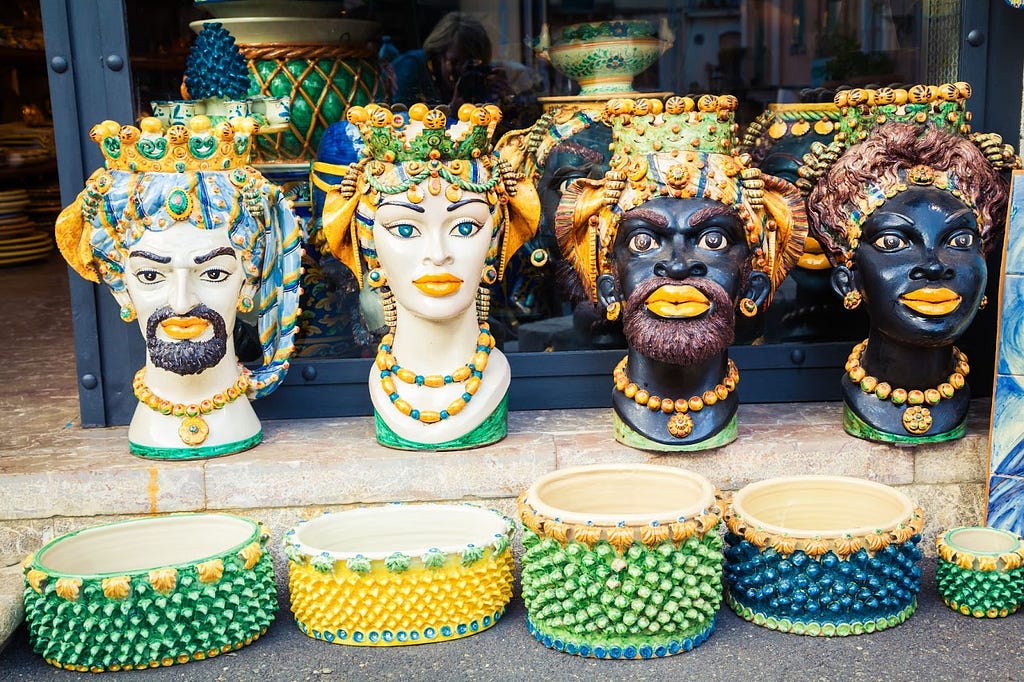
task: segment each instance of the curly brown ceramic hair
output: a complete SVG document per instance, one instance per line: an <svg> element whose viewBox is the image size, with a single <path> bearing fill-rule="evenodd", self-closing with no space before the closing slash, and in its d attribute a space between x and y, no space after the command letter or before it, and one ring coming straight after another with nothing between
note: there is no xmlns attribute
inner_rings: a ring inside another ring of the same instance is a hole
<svg viewBox="0 0 1024 682"><path fill-rule="evenodd" d="M898 172L920 164L946 172L955 177L957 188L974 204L981 216L982 247L987 254L1001 231L1007 203L1008 183L992 166L979 149L967 139L944 132L930 125L926 127L911 124L891 123L875 129L864 141L849 148L819 181L807 198L811 235L816 238L833 264L842 264L850 250L847 222L850 207L863 197L867 184L886 186L898 182Z"/></svg>

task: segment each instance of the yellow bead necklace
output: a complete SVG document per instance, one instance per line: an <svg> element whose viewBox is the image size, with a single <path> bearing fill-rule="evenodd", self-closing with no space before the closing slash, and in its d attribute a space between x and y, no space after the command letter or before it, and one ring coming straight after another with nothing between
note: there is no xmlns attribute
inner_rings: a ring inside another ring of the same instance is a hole
<svg viewBox="0 0 1024 682"><path fill-rule="evenodd" d="M183 418L177 434L184 444L191 446L199 445L205 441L209 433L209 426L201 415L208 414L214 410L222 408L245 394L251 385L249 370L241 366L241 374L233 384L223 391L216 393L210 398L195 403L174 403L155 394L145 384L145 366L136 373L133 382L133 393L139 401L155 411L168 415Z"/></svg>

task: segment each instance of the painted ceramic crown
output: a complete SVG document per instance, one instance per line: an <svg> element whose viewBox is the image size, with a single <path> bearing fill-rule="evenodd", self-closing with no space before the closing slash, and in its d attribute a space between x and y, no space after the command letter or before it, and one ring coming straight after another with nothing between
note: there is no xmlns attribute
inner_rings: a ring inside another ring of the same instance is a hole
<svg viewBox="0 0 1024 682"><path fill-rule="evenodd" d="M621 214L655 197L711 199L737 210L746 228L746 239L752 251L752 267L769 275L774 292L801 254L806 233L806 213L796 188L782 179L762 174L760 170L750 166L749 156L733 154L738 143L734 112L738 103L734 96L704 95L698 98L672 97L664 101L654 99L617 99L607 102L603 118L614 128L610 169L601 181L576 180L563 194L554 222L561 250L576 269L592 300L597 300L596 276L613 271L612 252Z"/></svg>
<svg viewBox="0 0 1024 682"><path fill-rule="evenodd" d="M225 170L247 166L250 162L253 135L259 130L256 121L248 118L235 119L213 126L207 116L196 116L189 120L189 125L173 125L165 131L159 119L152 117L142 118L138 126L124 125L108 120L94 126L90 132L90 138L99 145L106 160L106 169L134 172L150 172L182 173L188 171Z"/></svg>
<svg viewBox="0 0 1024 682"><path fill-rule="evenodd" d="M754 163L759 163L773 146L786 137L801 138L810 135L824 136L836 134L841 117L839 109L834 103L800 102L802 103L773 103L752 122L744 132L739 152L750 154Z"/></svg>
<svg viewBox="0 0 1024 682"><path fill-rule="evenodd" d="M350 108L346 114L347 121L357 126L366 144L365 154L370 158L390 163L410 161L476 159L490 151L492 132L501 119L501 111L494 105L479 107L469 104L462 105L458 112L458 121L464 125L448 127L448 117L442 110L429 108L421 102L409 108L409 121L385 108L375 105Z"/></svg>

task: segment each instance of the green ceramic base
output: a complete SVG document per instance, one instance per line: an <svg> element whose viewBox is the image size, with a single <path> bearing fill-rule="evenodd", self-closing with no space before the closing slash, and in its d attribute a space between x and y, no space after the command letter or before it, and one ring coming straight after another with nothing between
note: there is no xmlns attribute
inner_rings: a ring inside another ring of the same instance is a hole
<svg viewBox="0 0 1024 682"><path fill-rule="evenodd" d="M981 618L995 618L1004 617L1018 611L1024 601L1024 567L1001 571L982 571L963 568L940 558L936 570L936 580L938 592L948 606L961 614Z"/></svg>
<svg viewBox="0 0 1024 682"><path fill-rule="evenodd" d="M965 435L967 421L966 417L958 426L948 432L924 436L894 434L881 431L869 425L857 416L848 405L844 404L844 430L851 435L866 440L877 442L913 445L944 442L961 438Z"/></svg>
<svg viewBox="0 0 1024 682"><path fill-rule="evenodd" d="M376 440L382 445L396 449L425 451L437 451L470 449L501 441L507 434L507 405L508 397L507 392L494 411L478 426L470 432L459 438L434 444L416 442L396 435L375 410L374 416L375 420Z"/></svg>
<svg viewBox="0 0 1024 682"><path fill-rule="evenodd" d="M794 634L831 637L866 634L890 628L905 622L915 611L917 607L916 598L904 609L893 615L865 621L823 622L805 622L773 617L753 610L742 605L727 592L725 599L730 608L741 618L772 630Z"/></svg>
<svg viewBox="0 0 1024 682"><path fill-rule="evenodd" d="M631 428L620 418L618 414L613 412L615 440L623 444L636 449L664 452L687 452L708 450L724 446L736 439L738 434L737 417L735 413L723 429L714 435L704 440L692 443L672 444L664 444L648 439Z"/></svg>
<svg viewBox="0 0 1024 682"><path fill-rule="evenodd" d="M190 460L212 458L233 454L247 450L259 444L262 439L262 429L251 437L238 441L215 446L183 448L161 448L139 444L129 441L130 453L137 456L149 459L166 460Z"/></svg>

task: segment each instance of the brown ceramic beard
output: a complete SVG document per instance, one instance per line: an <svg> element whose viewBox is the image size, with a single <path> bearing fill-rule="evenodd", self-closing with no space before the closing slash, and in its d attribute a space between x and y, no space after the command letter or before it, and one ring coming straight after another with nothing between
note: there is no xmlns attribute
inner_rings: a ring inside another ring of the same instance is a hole
<svg viewBox="0 0 1024 682"><path fill-rule="evenodd" d="M654 277L642 282L626 301L623 320L623 330L630 346L642 355L658 361L682 366L700 364L725 351L733 343L735 331L735 311L728 293L713 280L695 277L679 280L668 278ZM712 303L711 309L703 316L686 319L668 319L657 317L647 311L645 301L650 294L665 285L683 286L689 285L706 296Z"/></svg>

